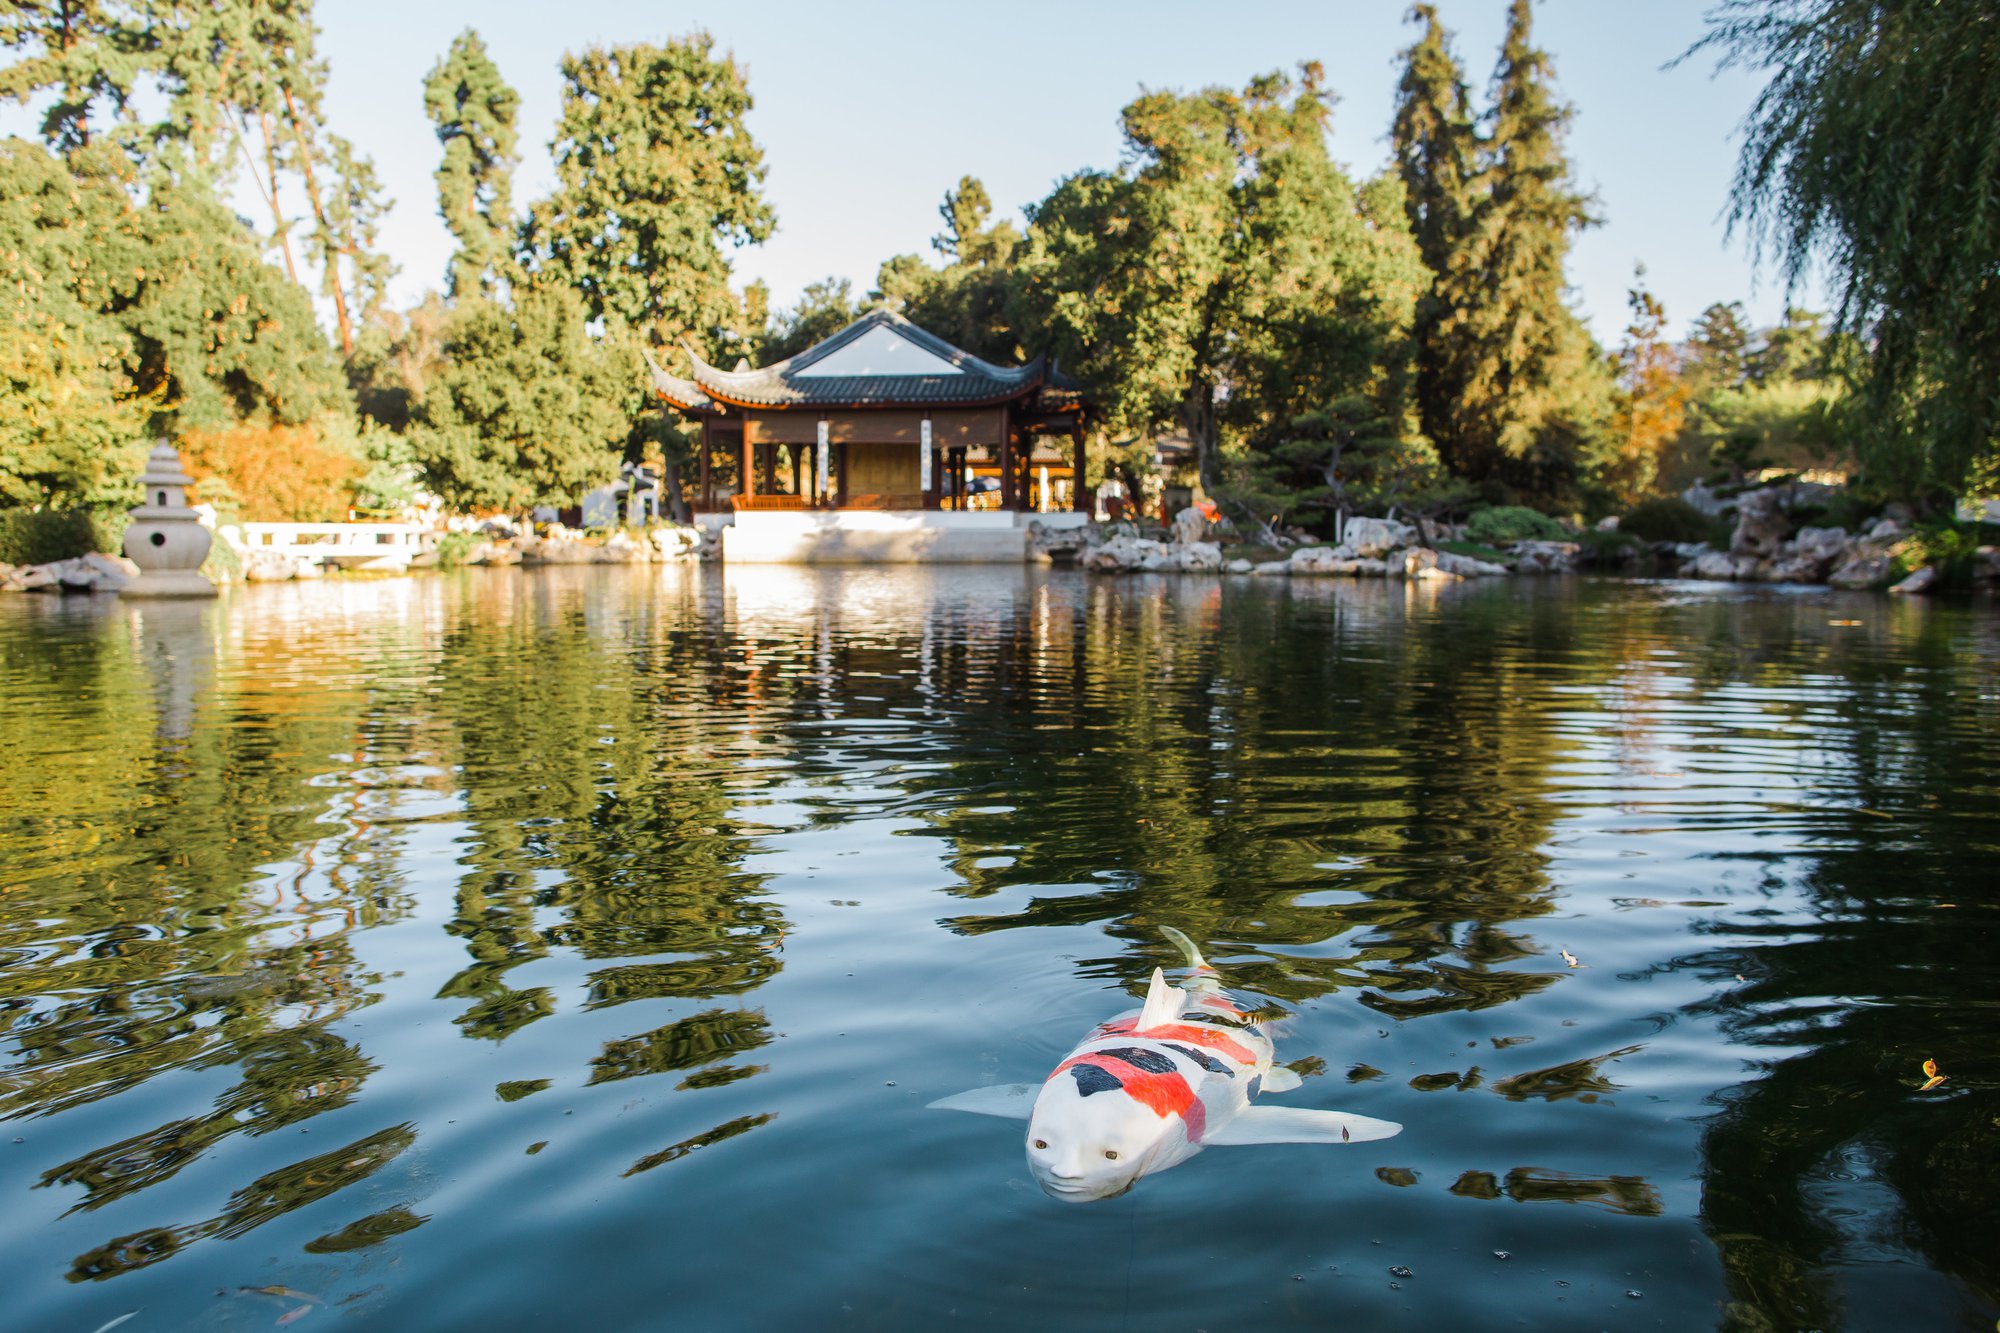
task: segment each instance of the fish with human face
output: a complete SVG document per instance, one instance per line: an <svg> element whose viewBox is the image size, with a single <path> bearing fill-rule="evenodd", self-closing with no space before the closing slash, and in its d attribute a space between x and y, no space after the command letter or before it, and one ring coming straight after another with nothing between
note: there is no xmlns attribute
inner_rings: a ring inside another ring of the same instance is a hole
<svg viewBox="0 0 2000 1333"><path fill-rule="evenodd" d="M1207 1147L1278 1143L1342 1144L1385 1139L1401 1132L1400 1124L1344 1112L1257 1105L1260 1094L1286 1092L1302 1085L1297 1073L1273 1062L1274 1046L1263 1026L1223 991L1218 975L1181 931L1163 928L1188 958L1188 975L1179 987L1155 967L1143 1007L1096 1025L1041 1084L1000 1084L933 1101L932 1107L1027 1120L1026 1151L1030 1173L1045 1192L1064 1201L1084 1202L1120 1196L1142 1177L1180 1164Z"/></svg>

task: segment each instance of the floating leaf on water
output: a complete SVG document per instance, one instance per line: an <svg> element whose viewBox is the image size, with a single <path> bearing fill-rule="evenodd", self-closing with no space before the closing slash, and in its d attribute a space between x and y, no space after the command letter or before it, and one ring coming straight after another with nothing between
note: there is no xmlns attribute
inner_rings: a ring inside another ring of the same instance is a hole
<svg viewBox="0 0 2000 1333"><path fill-rule="evenodd" d="M1938 1077L1938 1067L1934 1059L1928 1058L1923 1061L1921 1068L1926 1077L1933 1078Z"/></svg>
<svg viewBox="0 0 2000 1333"><path fill-rule="evenodd" d="M1418 1173L1410 1169L1397 1167L1379 1167L1375 1172L1376 1177L1384 1183L1397 1187L1408 1187L1417 1184L1419 1179Z"/></svg>
<svg viewBox="0 0 2000 1333"><path fill-rule="evenodd" d="M312 1312L312 1307L308 1305L300 1305L281 1315L274 1322L275 1326L285 1326L293 1323Z"/></svg>
<svg viewBox="0 0 2000 1333"><path fill-rule="evenodd" d="M140 1311L136 1309L109 1321L98 1328L94 1333L107 1333L137 1316Z"/></svg>
<svg viewBox="0 0 2000 1333"><path fill-rule="evenodd" d="M1572 969L1582 967L1578 959L1565 948L1562 948L1558 951L1568 967Z"/></svg>
<svg viewBox="0 0 2000 1333"><path fill-rule="evenodd" d="M1926 1082L1920 1087L1919 1091L1929 1091L1945 1081L1946 1077L1939 1072L1938 1067L1934 1059L1927 1058L1923 1062L1921 1068L1926 1078Z"/></svg>

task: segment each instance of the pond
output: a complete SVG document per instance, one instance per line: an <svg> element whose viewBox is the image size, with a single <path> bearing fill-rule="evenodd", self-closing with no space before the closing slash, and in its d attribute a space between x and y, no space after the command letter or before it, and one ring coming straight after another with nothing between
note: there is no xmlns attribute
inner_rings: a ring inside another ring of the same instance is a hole
<svg viewBox="0 0 2000 1333"><path fill-rule="evenodd" d="M15 596L0 610L0 1239L9 1329L315 1328L340 1320L399 1329L1438 1328L1991 1328L2000 1312L2000 621L1989 604L1930 604L1806 589L1562 580L1458 584L1086 576L1036 570L579 569L247 587L204 606ZM1137 1003L1153 966L1180 960L1161 927L1184 930L1275 1028L1278 1058L1307 1077L1279 1101L1403 1123L1383 1142L1215 1148L1104 1203L1046 1198L1025 1171L1020 1124L926 1108L982 1084L1040 1081L1091 1025Z"/></svg>

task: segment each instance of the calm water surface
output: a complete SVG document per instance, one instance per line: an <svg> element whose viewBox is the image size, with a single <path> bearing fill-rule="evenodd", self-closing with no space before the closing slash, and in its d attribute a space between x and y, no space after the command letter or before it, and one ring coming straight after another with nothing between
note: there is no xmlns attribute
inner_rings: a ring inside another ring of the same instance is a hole
<svg viewBox="0 0 2000 1333"><path fill-rule="evenodd" d="M38 1330L294 1327L712 1329L1931 1328L1992 1329L2000 1301L2000 619L1991 608L1790 590L1549 581L1452 586L1073 577L1020 571L581 570L244 588L207 607L15 596L0 613L0 1326ZM1096 1206L1048 1200L1024 1172L1018 1124L923 1109L968 1086L1036 1079L1174 955L1160 924L1202 940L1233 986L1284 1012L1278 1054L1310 1076L1286 1104L1345 1108L1407 1125L1385 1143L1219 1149Z"/></svg>

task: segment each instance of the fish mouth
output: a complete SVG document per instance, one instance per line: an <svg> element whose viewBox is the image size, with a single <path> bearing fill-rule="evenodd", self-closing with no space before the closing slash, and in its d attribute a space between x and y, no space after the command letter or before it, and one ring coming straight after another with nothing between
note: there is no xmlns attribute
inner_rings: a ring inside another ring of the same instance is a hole
<svg viewBox="0 0 2000 1333"><path fill-rule="evenodd" d="M1129 1191L1134 1182L1128 1182L1119 1188L1107 1191L1087 1185L1064 1185L1038 1179L1039 1187L1051 1197L1074 1203L1098 1201L1117 1197Z"/></svg>

